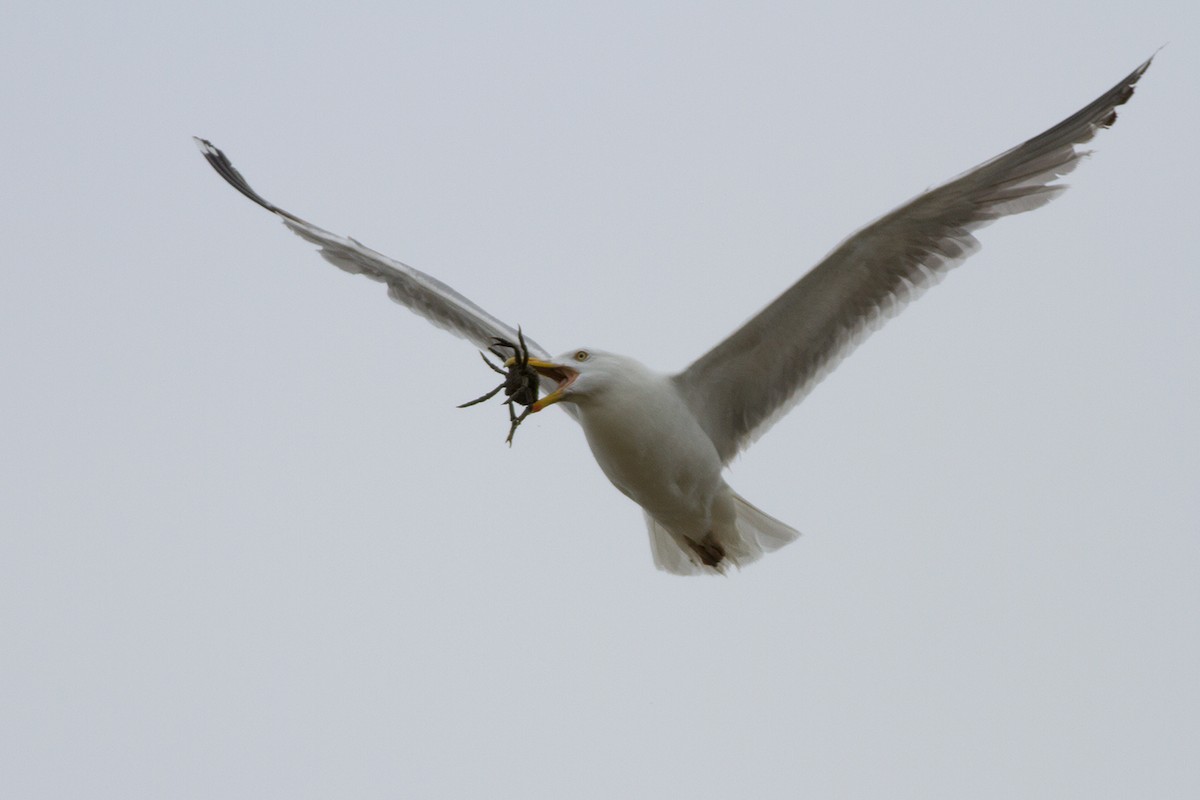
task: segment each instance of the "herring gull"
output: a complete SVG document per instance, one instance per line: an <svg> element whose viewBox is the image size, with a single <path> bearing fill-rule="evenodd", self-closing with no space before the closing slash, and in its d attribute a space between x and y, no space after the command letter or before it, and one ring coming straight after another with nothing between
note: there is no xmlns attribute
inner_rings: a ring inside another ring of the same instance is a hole
<svg viewBox="0 0 1200 800"><path fill-rule="evenodd" d="M1127 102L1151 58L1093 102L1045 132L920 195L854 233L761 312L681 372L671 375L654 372L631 358L591 348L575 348L556 358L527 336L530 362L548 393L531 407L534 412L558 403L580 423L597 462L612 484L644 509L655 565L668 572L684 575L726 572L729 566L742 566L796 539L798 532L754 507L731 489L722 476L725 465L792 407L853 347L899 308L980 247L973 231L1001 217L1039 208L1066 189L1057 179L1074 169L1086 152L1076 148L1116 121L1116 107ZM337 267L387 284L389 296L437 325L487 350L497 338L515 342L518 332L437 279L345 237L328 232L268 202L248 185L222 152L205 139L195 139L208 163L239 192L279 217L294 233L319 247L321 255Z"/></svg>

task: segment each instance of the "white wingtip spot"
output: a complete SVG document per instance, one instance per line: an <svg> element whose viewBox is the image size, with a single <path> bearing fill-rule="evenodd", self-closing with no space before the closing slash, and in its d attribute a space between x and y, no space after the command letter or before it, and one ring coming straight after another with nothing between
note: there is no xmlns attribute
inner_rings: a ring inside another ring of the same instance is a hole
<svg viewBox="0 0 1200 800"><path fill-rule="evenodd" d="M209 141L199 137L193 136L194 141L201 152L206 155L214 155L217 153L217 149Z"/></svg>

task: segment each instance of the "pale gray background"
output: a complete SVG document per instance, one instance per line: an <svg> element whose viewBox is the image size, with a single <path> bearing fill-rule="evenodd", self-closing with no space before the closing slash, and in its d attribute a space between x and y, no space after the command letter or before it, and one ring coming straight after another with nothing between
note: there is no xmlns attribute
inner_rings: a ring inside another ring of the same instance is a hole
<svg viewBox="0 0 1200 800"><path fill-rule="evenodd" d="M1200 83L1197 3L836 5L713 3L47 4L8 5L0 37L5 251L0 290L0 627L0 796L7 798L302 798L487 797L1188 798L1200 796L1200 486L1197 147ZM683 367L775 296L853 229L916 193L1044 129L1091 100L1168 41L1119 121L1052 206L983 230L984 250L875 336L732 468L732 485L805 534L795 545L728 579L678 579L653 570L639 510L606 484L575 425L556 409L528 421L508 450L503 407L454 409L493 384L471 347L387 301L380 286L338 272L208 169L189 137L211 137L265 195L301 215L435 274L559 352L582 344L630 353L663 370Z"/></svg>

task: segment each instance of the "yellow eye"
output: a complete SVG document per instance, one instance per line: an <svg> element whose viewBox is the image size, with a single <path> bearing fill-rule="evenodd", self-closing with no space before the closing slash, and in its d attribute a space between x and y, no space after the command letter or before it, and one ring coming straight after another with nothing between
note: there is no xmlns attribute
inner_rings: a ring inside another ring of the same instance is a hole
<svg viewBox="0 0 1200 800"><path fill-rule="evenodd" d="M574 360L581 362L586 361L589 357L590 354L584 350L578 350L574 355Z"/></svg>

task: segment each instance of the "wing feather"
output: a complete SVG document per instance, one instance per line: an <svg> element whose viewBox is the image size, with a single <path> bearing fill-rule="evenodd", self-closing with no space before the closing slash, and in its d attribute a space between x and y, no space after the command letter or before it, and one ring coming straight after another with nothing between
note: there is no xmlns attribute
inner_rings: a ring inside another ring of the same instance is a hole
<svg viewBox="0 0 1200 800"><path fill-rule="evenodd" d="M441 328L466 339L482 350L489 348L496 336L515 343L518 338L517 330L496 318L438 279L371 249L351 238L334 234L308 222L269 202L251 188L224 153L207 140L195 138L196 143L207 161L229 184L252 201L278 216L288 228L302 238L316 245L324 258L346 272L362 275L386 284L389 297ZM550 354L527 335L525 339L531 355L548 359Z"/></svg>
<svg viewBox="0 0 1200 800"><path fill-rule="evenodd" d="M972 232L1001 217L1041 207L1066 189L1051 183L1075 168L1086 153L1075 148L1115 122L1116 108L1132 97L1134 86L1151 63L1151 58L1082 110L1045 132L902 205L844 240L819 264L741 328L672 379L726 461L762 434L798 401L862 339L981 246Z"/></svg>

